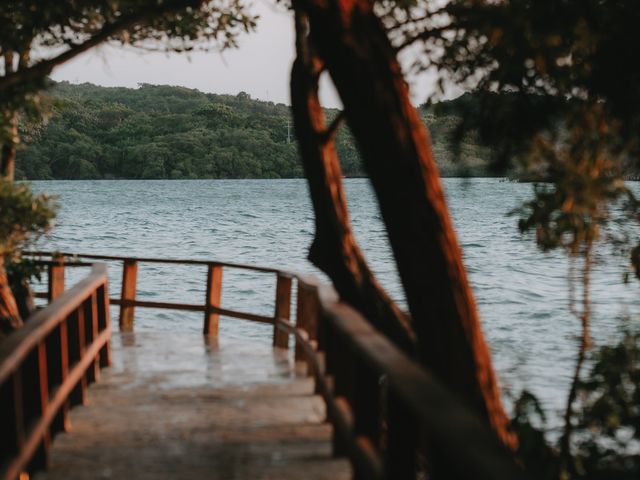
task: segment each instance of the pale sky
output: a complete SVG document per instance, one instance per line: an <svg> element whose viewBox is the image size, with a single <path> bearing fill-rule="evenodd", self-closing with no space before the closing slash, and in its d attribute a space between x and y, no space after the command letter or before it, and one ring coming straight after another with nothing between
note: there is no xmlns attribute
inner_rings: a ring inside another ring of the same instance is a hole
<svg viewBox="0 0 640 480"><path fill-rule="evenodd" d="M255 33L242 35L239 48L221 53L216 51L184 54L151 53L105 45L84 54L54 70L52 78L58 81L66 80L72 83L88 82L105 86L122 86L134 88L140 83L179 85L211 93L234 94L245 91L254 98L281 103L290 104L289 86L289 75L294 56L294 35L292 15L268 0L255 0L252 11L261 16ZM412 100L417 104L425 101L432 84L428 75L409 79L412 90ZM329 107L340 107L340 102L330 82L326 79L321 85L321 102Z"/></svg>

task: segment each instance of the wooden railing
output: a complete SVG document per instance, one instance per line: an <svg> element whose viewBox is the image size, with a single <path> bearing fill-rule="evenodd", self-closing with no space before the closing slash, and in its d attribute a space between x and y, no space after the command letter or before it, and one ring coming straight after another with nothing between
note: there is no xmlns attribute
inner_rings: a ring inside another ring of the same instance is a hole
<svg viewBox="0 0 640 480"><path fill-rule="evenodd" d="M316 390L325 400L329 420L334 430L333 446L335 456L348 456L353 464L355 477L359 479L415 479L424 466L421 462L425 453L433 462L437 478L490 480L523 479L528 477L516 465L511 455L498 441L493 433L423 368L407 357L350 306L340 302L333 288L314 279L279 270L232 263L90 255L73 255L74 261L90 259L123 262L122 297L110 299L111 303L121 305L120 327L123 331L133 329L134 307L167 308L204 312L204 334L216 334L220 315L274 325L273 345L280 348L288 348L290 335L295 338L295 360L307 363L309 374L315 378ZM198 305L142 301L136 299L136 276L138 263L162 263L207 266L205 303ZM223 268L235 268L274 274L276 282L276 291L273 317L220 308ZM55 269L62 269L70 254L58 254L58 260L50 264L49 295L59 291L65 276ZM291 302L294 282L297 287L295 305ZM296 307L296 322L291 321L292 305Z"/></svg>
<svg viewBox="0 0 640 480"><path fill-rule="evenodd" d="M104 264L95 264L89 275L67 292L49 290L51 295L56 297L47 307L35 313L21 329L8 336L0 345L0 479L22 478L22 472L32 472L46 467L49 449L53 435L68 428L68 409L72 406L84 403L87 385L97 380L101 368L110 365L110 334L107 271ZM55 285L55 272L51 284Z"/></svg>
<svg viewBox="0 0 640 480"><path fill-rule="evenodd" d="M203 260L187 260L151 258L135 258L106 255L39 252L28 252L27 255L36 258L46 258L49 266L48 293L40 292L37 297L54 298L56 293L64 290L65 277L64 272L65 267L85 266L90 265L87 260L117 262L122 264L122 280L120 297L112 297L109 304L120 305L119 326L121 331L131 331L134 327L134 315L136 307L142 308L165 309L200 312L204 313L203 333L209 335L218 335L219 316L224 316L262 323L275 324L275 316L270 316L222 308L220 304L222 288L223 268L243 270L277 275L276 309L281 315L283 311L280 306L290 302L292 274L277 269L227 262L215 262ZM205 297L202 304L148 301L137 299L137 284L138 268L140 264L162 264L207 267Z"/></svg>

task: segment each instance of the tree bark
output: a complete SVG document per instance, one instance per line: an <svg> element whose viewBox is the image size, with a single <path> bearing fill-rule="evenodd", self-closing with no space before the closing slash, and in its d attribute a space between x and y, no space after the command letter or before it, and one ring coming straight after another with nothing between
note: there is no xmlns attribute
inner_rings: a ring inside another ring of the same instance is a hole
<svg viewBox="0 0 640 480"><path fill-rule="evenodd" d="M3 118L3 123L7 125L6 132L6 137L3 142L0 154L0 176L10 181L14 181L15 171L15 163L18 138L18 114L16 110L10 107L6 107L2 112ZM14 51L8 51L4 53L5 76L15 72L14 63Z"/></svg>
<svg viewBox="0 0 640 480"><path fill-rule="evenodd" d="M12 292L9 286L9 282L6 271L4 267L4 257L0 255L0 341L2 339L13 331L22 326L22 323L16 302Z"/></svg>
<svg viewBox="0 0 640 480"><path fill-rule="evenodd" d="M445 385L491 426L505 445L514 448L517 440L509 431L488 349L483 337L475 304L462 262L461 252L449 217L436 165L432 157L428 135L409 99L407 87L393 49L381 23L372 10L373 4L366 0L296 0L293 7L308 14L313 45L329 71L345 107L346 118L357 142L377 197L413 319L413 327L418 337L421 360Z"/></svg>
<svg viewBox="0 0 640 480"><path fill-rule="evenodd" d="M309 49L306 22L300 15L296 15L296 35L297 57L294 63L291 76L291 92L293 113L299 147L315 213L315 237L310 250L309 259L331 278L342 300L353 306L403 350L414 356L416 352L416 340L415 335L406 316L389 297L375 279L352 233L342 182L342 174L334 142L334 135L339 119L328 130L325 126L324 115L318 97L318 77L322 69L321 64Z"/></svg>

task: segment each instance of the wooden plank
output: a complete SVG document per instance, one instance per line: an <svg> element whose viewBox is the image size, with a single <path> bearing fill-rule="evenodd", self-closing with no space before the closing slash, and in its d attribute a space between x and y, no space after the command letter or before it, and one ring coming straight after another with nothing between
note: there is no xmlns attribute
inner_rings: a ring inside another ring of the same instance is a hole
<svg viewBox="0 0 640 480"><path fill-rule="evenodd" d="M134 312L135 306L134 302L136 297L137 281L137 274L138 264L136 260L132 259L125 259L123 263L122 288L121 293L122 304L121 304L119 320L119 327L121 331L133 331L134 319Z"/></svg>
<svg viewBox="0 0 640 480"><path fill-rule="evenodd" d="M278 274L277 276L274 321L273 346L279 348L288 348L289 335L278 327L277 323L277 319L290 320L291 303L292 277L288 275Z"/></svg>
<svg viewBox="0 0 640 480"><path fill-rule="evenodd" d="M214 337L218 337L219 325L219 314L215 309L220 307L221 294L222 290L222 284L223 266L215 264L208 264L205 303L203 334Z"/></svg>

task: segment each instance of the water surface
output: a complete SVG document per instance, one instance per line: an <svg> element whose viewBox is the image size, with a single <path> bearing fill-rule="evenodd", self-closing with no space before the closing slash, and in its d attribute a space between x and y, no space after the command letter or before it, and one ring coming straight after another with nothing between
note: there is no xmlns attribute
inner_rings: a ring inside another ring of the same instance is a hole
<svg viewBox="0 0 640 480"><path fill-rule="evenodd" d="M280 267L307 273L318 273L305 258L313 233L313 217L305 180L205 180L201 181L64 181L34 182L34 188L59 195L62 207L54 232L42 243L45 248L74 252L174 258L203 258ZM444 185L486 334L505 395L526 387L536 392L550 409L559 410L563 405L574 363L579 323L567 310L567 259L560 253L542 254L535 246L532 237L519 235L515 217L506 215L531 195L531 186L494 179L444 179ZM349 179L345 181L354 230L375 273L394 298L403 303L401 289L374 196L366 179ZM637 282L626 285L621 282L627 259L609 256L597 263L592 276L593 328L595 341L605 343L618 330L621 316L636 314L640 305ZM205 268L144 265L140 266L138 294L141 299L203 303ZM274 290L271 276L225 271L222 306L271 315ZM200 330L201 315L137 309L136 329L184 330ZM222 319L221 328L238 335L268 340L271 328L231 319ZM111 289L119 289L121 272L114 263L110 268Z"/></svg>

